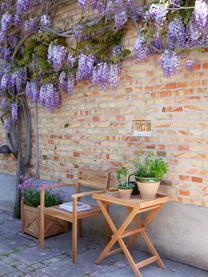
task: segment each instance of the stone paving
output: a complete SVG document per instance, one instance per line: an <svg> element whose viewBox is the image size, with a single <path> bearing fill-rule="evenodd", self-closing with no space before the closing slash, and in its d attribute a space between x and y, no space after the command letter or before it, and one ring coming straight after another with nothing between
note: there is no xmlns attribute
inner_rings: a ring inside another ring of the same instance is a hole
<svg viewBox="0 0 208 277"><path fill-rule="evenodd" d="M100 265L95 265L94 261L104 245L104 242L100 239L93 239L88 237L84 237L80 240L78 249L79 253L78 258L78 263L75 265L71 263L70 255L66 255L67 248L70 249L71 245L70 233L61 235L47 239L45 250L40 250L36 239L21 233L21 226L20 221L12 218L11 214L0 212L0 276L9 277L96 277L133 277L134 275L124 255L119 254L107 259ZM167 268L164 270L158 268L156 264L149 265L142 270L143 277L208 277L208 272L189 266L163 259ZM133 255L137 257L138 260L144 258L148 255L137 250L133 249L132 251Z"/></svg>

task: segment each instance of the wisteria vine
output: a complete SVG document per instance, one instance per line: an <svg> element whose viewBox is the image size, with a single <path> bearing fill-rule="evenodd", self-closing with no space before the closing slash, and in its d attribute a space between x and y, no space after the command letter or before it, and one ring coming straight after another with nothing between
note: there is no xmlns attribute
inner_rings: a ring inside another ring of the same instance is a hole
<svg viewBox="0 0 208 277"><path fill-rule="evenodd" d="M34 102L38 103L51 112L60 106L62 92L72 96L74 88L78 82L86 80L106 91L109 87L113 89L117 86L122 61L130 54L130 50L126 49L123 44L123 40L127 27L127 22L132 21L138 33L134 49L134 56L141 62L158 52L161 56L160 66L165 76L170 77L176 73L181 63L181 52L198 48L208 48L208 0L202 0L159 0L152 1L147 5L138 5L136 0L92 0L60 1L46 0L42 1L36 0L6 0L0 2L0 85L2 120L5 129L8 130L17 123L18 116L21 112L19 103L21 96L25 95ZM53 14L59 5L71 4L77 5L82 17L63 30L55 29L53 22ZM189 70L193 69L194 61L188 56L184 66ZM90 10L90 16L87 15Z"/></svg>

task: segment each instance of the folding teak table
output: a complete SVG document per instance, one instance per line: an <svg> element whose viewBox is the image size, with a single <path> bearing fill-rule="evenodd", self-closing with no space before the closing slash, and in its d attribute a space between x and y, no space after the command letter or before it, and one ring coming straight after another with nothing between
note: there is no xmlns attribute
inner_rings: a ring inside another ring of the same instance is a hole
<svg viewBox="0 0 208 277"><path fill-rule="evenodd" d="M137 277L142 277L141 273L139 269L153 262L157 262L160 267L164 269L164 265L158 253L152 243L146 232L146 228L151 222L166 202L170 201L170 198L166 196L158 194L154 200L143 200L139 197L132 197L129 199L124 199L120 198L117 191L109 193L97 193L93 194L93 198L97 200L97 202L100 207L103 214L113 233L111 239L96 260L96 264L99 264L107 257L117 253L123 251L131 266L134 272ZM141 235L152 253L151 257L137 263L135 263L128 249L135 241L139 235ZM127 217L123 222L119 228L116 227L113 221L109 212L109 204L120 205L125 207L128 209L129 213ZM141 214L147 212L148 212L143 222L137 217L137 214ZM127 229L127 228L133 220L136 226L135 228ZM114 249L112 248L118 242L121 247ZM124 242L124 238L128 238L126 237L130 237L127 244Z"/></svg>

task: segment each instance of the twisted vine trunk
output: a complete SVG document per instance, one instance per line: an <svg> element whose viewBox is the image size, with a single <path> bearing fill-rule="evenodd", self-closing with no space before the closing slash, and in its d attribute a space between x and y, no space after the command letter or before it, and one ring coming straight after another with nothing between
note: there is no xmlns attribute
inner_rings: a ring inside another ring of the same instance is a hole
<svg viewBox="0 0 208 277"><path fill-rule="evenodd" d="M31 154L31 119L29 110L25 96L22 96L20 100L19 110L20 110L16 129L11 130L7 135L7 139L11 150L16 157L17 158L16 175L16 189L15 200L14 213L14 217L20 217L20 192L18 188L18 184L20 183L20 177L25 174L25 170L28 165L29 165ZM25 156L23 156L23 147L22 128L25 128L26 138Z"/></svg>

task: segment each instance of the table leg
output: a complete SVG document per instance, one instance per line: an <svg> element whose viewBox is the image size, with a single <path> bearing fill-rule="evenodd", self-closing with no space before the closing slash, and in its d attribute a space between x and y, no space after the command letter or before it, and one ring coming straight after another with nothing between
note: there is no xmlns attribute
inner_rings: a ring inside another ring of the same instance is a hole
<svg viewBox="0 0 208 277"><path fill-rule="evenodd" d="M112 230L114 234L109 242L101 253L96 260L96 264L100 264L101 263L103 259L112 254L121 250L123 251L131 266L134 272L137 277L141 277L142 276L129 251L122 238L122 235L125 231L134 218L137 212L133 209L128 216L119 229L117 229L112 220L104 204L100 201L98 201L98 205L99 204L105 218ZM110 251L116 242L118 242L121 248Z"/></svg>

